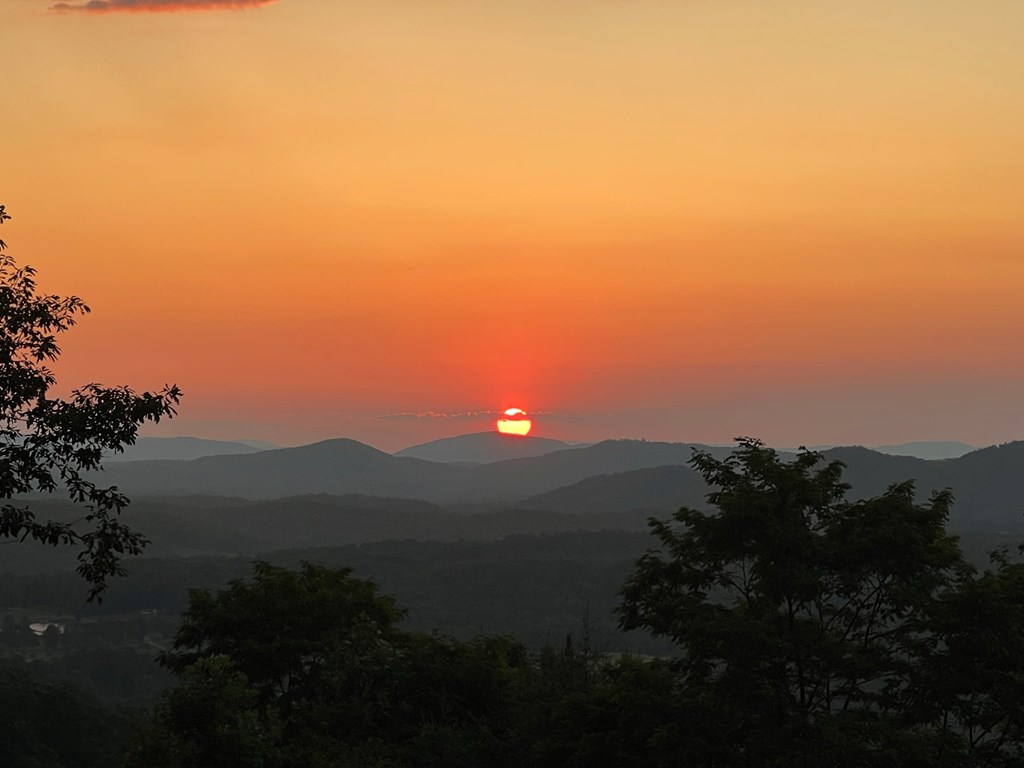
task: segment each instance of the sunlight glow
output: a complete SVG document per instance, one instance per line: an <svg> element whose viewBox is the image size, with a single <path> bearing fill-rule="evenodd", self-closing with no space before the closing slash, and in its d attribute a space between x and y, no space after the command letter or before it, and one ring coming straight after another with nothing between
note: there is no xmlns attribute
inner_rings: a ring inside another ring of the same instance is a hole
<svg viewBox="0 0 1024 768"><path fill-rule="evenodd" d="M509 435L526 436L530 431L532 427L532 421L526 417L526 412L518 408L508 408L496 422L497 429L499 433Z"/></svg>

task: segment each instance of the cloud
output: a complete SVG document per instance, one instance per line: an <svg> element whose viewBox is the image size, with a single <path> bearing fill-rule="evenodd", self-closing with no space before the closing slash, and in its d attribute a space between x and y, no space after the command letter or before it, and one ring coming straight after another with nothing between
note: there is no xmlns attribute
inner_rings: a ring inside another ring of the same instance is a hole
<svg viewBox="0 0 1024 768"><path fill-rule="evenodd" d="M420 412L399 412L363 417L372 420L402 421L425 420L450 420L473 419L499 416L503 412L499 410L478 410L451 413L430 411ZM530 411L529 416L550 415L552 411Z"/></svg>
<svg viewBox="0 0 1024 768"><path fill-rule="evenodd" d="M86 2L76 3L60 2L51 6L51 10L59 12L107 13L130 12L174 12L220 10L240 10L266 5L276 0L87 0Z"/></svg>
<svg viewBox="0 0 1024 768"><path fill-rule="evenodd" d="M448 413L431 411L419 412L400 412L377 415L368 418L375 420L394 420L398 421L419 420L446 420L469 419L498 415L499 411L483 410L485 411L471 411Z"/></svg>

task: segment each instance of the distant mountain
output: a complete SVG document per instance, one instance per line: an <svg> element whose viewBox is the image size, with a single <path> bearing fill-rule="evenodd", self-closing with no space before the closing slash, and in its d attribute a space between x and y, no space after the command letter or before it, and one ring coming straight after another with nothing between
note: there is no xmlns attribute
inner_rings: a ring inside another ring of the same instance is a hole
<svg viewBox="0 0 1024 768"><path fill-rule="evenodd" d="M511 501L546 492L597 475L688 462L695 448L707 450L724 457L730 449L696 445L625 440L607 441L591 446L561 450L539 456L507 460L471 466L453 463L432 462L407 456L393 456L353 440L337 439L300 447L264 451L243 455L210 456L188 461L148 461L110 463L100 481L117 485L130 494L161 495L211 494L261 499L316 493L373 495L412 498L441 503Z"/></svg>
<svg viewBox="0 0 1024 768"><path fill-rule="evenodd" d="M860 446L848 446L828 449L820 452L827 461L838 460L846 465L842 479L852 487L851 498L864 498L878 495L886 491L892 484L911 480L915 481L919 490L925 490L925 498L934 486L933 479L937 462L906 456L888 455Z"/></svg>
<svg viewBox="0 0 1024 768"><path fill-rule="evenodd" d="M263 449L241 441L224 441L204 439L192 437L140 437L133 446L128 446L123 453L114 453L104 458L107 462L155 460L189 460L206 456L254 453Z"/></svg>
<svg viewBox="0 0 1024 768"><path fill-rule="evenodd" d="M1024 463L1024 442L1015 442L971 452L959 458L937 461L881 453L862 447L833 448L822 452L825 459L842 461L846 466L843 477L851 486L849 497L855 499L880 495L891 485L909 480L915 483L918 499L925 502L933 492L952 488L955 500L949 525L956 530L1024 534L1024 485L1019 478ZM596 476L523 500L520 506L579 514L591 509L594 513L606 513L613 510L646 509L670 512L681 506L704 507L707 490L699 476L687 467L665 466Z"/></svg>
<svg viewBox="0 0 1024 768"><path fill-rule="evenodd" d="M708 489L701 476L689 466L675 464L591 477L574 484L530 497L516 505L528 509L556 510L563 513L580 515L601 514L631 510L647 510L653 512L673 512L682 506L703 506Z"/></svg>
<svg viewBox="0 0 1024 768"><path fill-rule="evenodd" d="M545 438L525 436L504 435L494 431L488 431L441 439L403 449L393 454L396 456L417 458L430 461L446 463L489 463L511 459L538 456L575 447L562 441Z"/></svg>
<svg viewBox="0 0 1024 768"><path fill-rule="evenodd" d="M925 459L936 460L956 458L973 451L977 450L977 447L958 441L928 441L924 442L914 442L892 445L875 446L873 450L886 454L910 456Z"/></svg>
<svg viewBox="0 0 1024 768"><path fill-rule="evenodd" d="M868 446L869 450L889 455L906 456L928 460L941 460L951 458L957 458L969 452L977 450L977 447L958 441L922 441L878 446ZM833 444L809 446L811 450L822 452L841 447Z"/></svg>
<svg viewBox="0 0 1024 768"><path fill-rule="evenodd" d="M530 497L599 475L670 465L684 465L691 459L695 450L702 450L721 457L728 455L731 449L697 444L651 442L640 440L609 440L590 446L559 451L541 456L497 462L473 468L458 490L462 499L519 499Z"/></svg>
<svg viewBox="0 0 1024 768"><path fill-rule="evenodd" d="M299 447L254 452L246 455L207 456L189 461L158 461L122 462L108 465L100 481L115 484L131 493L158 494L203 494L240 496L250 499L272 498L313 493L356 494L432 499L438 495L432 489L447 486L454 478L467 472L467 468L390 455L354 440L336 439Z"/></svg>
<svg viewBox="0 0 1024 768"><path fill-rule="evenodd" d="M650 442L639 440L612 440L585 447L568 448L541 455L470 466L391 455L350 439L335 439L300 447L257 452L245 455L210 456L188 461L146 461L110 463L101 481L116 484L130 494L161 495L209 494L261 499L316 493L374 495L421 499L439 503L512 501L534 496L598 475L687 463L697 448L724 457L731 449L693 444Z"/></svg>
<svg viewBox="0 0 1024 768"><path fill-rule="evenodd" d="M189 461L113 462L98 481L117 485L131 495L176 494L209 494L265 499L316 493L368 495L418 499L436 503L482 503L527 501L529 508L581 513L588 509L605 512L632 509L667 509L704 503L699 480L685 465L697 448L724 458L730 448L628 440L606 441L589 447L571 448L541 455L469 466L391 455L351 440L339 439L306 446L238 455L209 456ZM843 478L852 485L851 498L875 496L892 484L913 479L923 500L936 489L953 488L957 501L953 516L956 527L996 531L1024 531L1024 484L1020 481L1024 458L1024 441L978 450L957 458L935 461L881 453L861 447L833 448L823 452L826 459L838 459L848 465Z"/></svg>
<svg viewBox="0 0 1024 768"><path fill-rule="evenodd" d="M232 442L240 443L260 450L272 450L284 447L283 446L267 441L261 440L239 439Z"/></svg>
<svg viewBox="0 0 1024 768"><path fill-rule="evenodd" d="M966 454L959 458L933 463L934 473L928 489L951 488L955 496L954 520L959 527L998 531L1024 532L1024 482L1021 477L1024 466L1024 442L1019 441L985 448ZM969 520L962 519L969 514Z"/></svg>
<svg viewBox="0 0 1024 768"><path fill-rule="evenodd" d="M556 510L570 514L599 513L640 509L666 513L673 512L682 506L705 508L709 489L700 474L680 461L674 464L592 476L572 484L530 497L518 502L519 506L530 509ZM852 497L874 496L884 492L892 483L920 477L934 463L917 459L884 455L864 448L855 447L834 449L824 452L825 460L842 460L847 466L843 478L853 486ZM730 449L716 449L716 455L726 455Z"/></svg>

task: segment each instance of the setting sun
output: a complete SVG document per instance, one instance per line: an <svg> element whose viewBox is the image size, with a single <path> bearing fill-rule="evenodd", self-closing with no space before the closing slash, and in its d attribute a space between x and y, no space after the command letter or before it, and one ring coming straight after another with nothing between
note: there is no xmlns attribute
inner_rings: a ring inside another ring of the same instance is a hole
<svg viewBox="0 0 1024 768"><path fill-rule="evenodd" d="M497 429L499 433L510 435L526 436L530 431L532 427L532 421L529 419L524 411L518 408L509 408L503 412L497 421Z"/></svg>

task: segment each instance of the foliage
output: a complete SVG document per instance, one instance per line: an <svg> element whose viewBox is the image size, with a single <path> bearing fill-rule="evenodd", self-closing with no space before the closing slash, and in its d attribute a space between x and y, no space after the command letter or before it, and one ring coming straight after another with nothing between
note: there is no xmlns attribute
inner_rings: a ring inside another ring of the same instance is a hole
<svg viewBox="0 0 1024 768"><path fill-rule="evenodd" d="M173 415L181 394L174 385L155 393L137 393L126 387L105 387L92 383L73 391L68 400L48 396L57 381L49 365L59 359L58 335L71 328L90 309L80 298L41 294L37 289L33 267L19 267L0 242L0 476L0 537L15 540L33 539L51 545L79 546L77 571L90 585L89 599L100 598L110 576L123 574L122 556L140 553L147 541L118 518L129 500L115 487L100 488L87 475L99 469L104 452L119 451L135 441L139 425ZM31 493L52 493L64 489L72 501L85 507L85 514L77 521L38 520L26 504L14 498ZM10 218L0 205L0 223Z"/></svg>
<svg viewBox="0 0 1024 768"><path fill-rule="evenodd" d="M539 766L573 766L577 768L601 768L610 765L626 768L665 768L693 764L694 755L707 754L706 736L717 728L715 719L686 698L670 665L664 660L646 660L625 656L595 668L591 684L585 688L562 686L550 690L550 705L537 732L536 760ZM548 678L568 666L565 658L555 658L540 667Z"/></svg>
<svg viewBox="0 0 1024 768"><path fill-rule="evenodd" d="M374 583L351 578L349 569L326 569L305 562L297 572L257 561L251 581L233 580L228 588L214 595L208 590L192 590L172 651L160 655L161 664L180 674L201 658L227 657L258 692L261 705L288 703L314 697L319 690L324 677L337 672L340 666L354 673L368 656L384 648L395 634L394 624L403 616L391 597L377 595Z"/></svg>
<svg viewBox="0 0 1024 768"><path fill-rule="evenodd" d="M184 671L181 685L161 701L153 723L140 729L139 737L129 757L129 765L186 768L201 766L205 768L261 768L272 750L277 729L259 716L257 709L257 695L246 678L226 657L202 658Z"/></svg>
<svg viewBox="0 0 1024 768"><path fill-rule="evenodd" d="M1011 563L1005 551L993 552L992 567L976 578L967 578L935 602L923 627L920 645L921 665L916 669L908 699L912 717L938 727L943 737L944 752L965 753L974 765L1017 766L1024 763L1024 663L1024 563Z"/></svg>
<svg viewBox="0 0 1024 768"><path fill-rule="evenodd" d="M233 741L220 752L249 755L236 764L276 766L357 765L432 766L521 765L522 742L511 724L525 711L517 705L533 673L529 654L518 642L496 636L462 643L444 637L399 631L394 624L403 616L391 597L377 595L373 583L352 578L349 569L331 569L305 563L296 571L257 562L251 580L237 580L219 594L194 589L172 651L161 656L162 662L182 677L182 684L169 692L140 741L132 765L178 766L217 753L216 740L227 735Z"/></svg>
<svg viewBox="0 0 1024 768"><path fill-rule="evenodd" d="M849 502L838 461L822 465L819 454L804 450L788 464L757 440L744 439L732 455L722 461L699 451L691 462L713 489L708 496L713 512L681 508L671 521L650 520L662 549L646 553L622 591L621 624L625 629L642 628L671 639L680 650L676 665L682 683L693 697L712 706L731 727L722 742L738 745L737 762L748 765L912 765L911 755L931 754L931 760L963 750L934 728L934 718L916 717L910 698L931 699L936 678L924 679L922 647L938 648L937 607L972 604L960 589L976 586L953 538L943 529L953 500L949 491L935 493L927 504L915 504L913 483L896 484L877 498Z"/></svg>
<svg viewBox="0 0 1024 768"><path fill-rule="evenodd" d="M129 724L123 714L101 704L82 690L65 682L48 681L40 678L24 661L0 659L0 764L6 768L62 768L67 765L82 768L103 768L117 764L117 757L130 738Z"/></svg>

